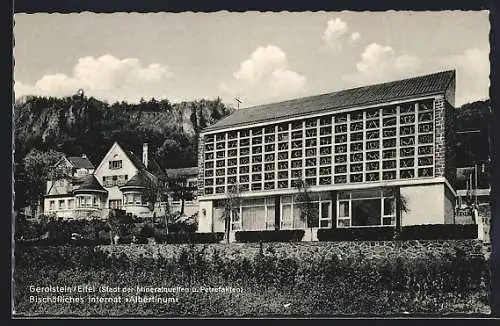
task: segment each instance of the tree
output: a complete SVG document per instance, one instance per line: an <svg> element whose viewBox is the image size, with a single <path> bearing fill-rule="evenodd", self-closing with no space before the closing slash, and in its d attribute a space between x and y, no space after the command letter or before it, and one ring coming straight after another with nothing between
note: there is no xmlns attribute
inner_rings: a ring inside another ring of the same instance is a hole
<svg viewBox="0 0 500 326"><path fill-rule="evenodd" d="M126 215L124 210L115 209L111 209L107 221L107 225L110 229L110 238L111 244L117 244L118 240L122 237L130 233L133 226L132 221L130 217ZM115 241L115 237L117 238Z"/></svg>
<svg viewBox="0 0 500 326"><path fill-rule="evenodd" d="M395 212L396 225L395 227L396 229L395 238L399 238L402 230L402 212L407 212L409 211L407 199L404 195L401 194L400 186L391 186L384 189L384 197L386 196L390 197L394 197L395 205L391 207L391 212Z"/></svg>
<svg viewBox="0 0 500 326"><path fill-rule="evenodd" d="M23 160L25 181L32 211L32 216L36 216L37 210L36 208L39 204L41 208L40 214L43 214L43 205L41 205L46 189L47 181L57 181L71 177L71 173L70 169L62 164L57 164L63 156L62 153L52 150L44 152L36 149L32 149Z"/></svg>
<svg viewBox="0 0 500 326"><path fill-rule="evenodd" d="M311 241L312 239L312 228L319 226L319 212L318 205L314 202L308 186L306 182L299 178L296 182L296 189L298 190L298 194L295 197L295 201L297 202L297 206L300 210L300 217L302 221L306 222L307 226L311 228Z"/></svg>
<svg viewBox="0 0 500 326"><path fill-rule="evenodd" d="M229 186L225 197L222 201L223 211L221 218L224 222L225 226L225 230L224 237L226 243L229 243L229 236L231 229L231 223L235 220L239 218L240 208L242 203L242 199L240 194L240 190L239 186Z"/></svg>
<svg viewBox="0 0 500 326"><path fill-rule="evenodd" d="M168 226L169 222L168 218L169 214L168 193L168 183L165 179L161 178L146 177L145 180L147 180L147 184L146 188L142 192L142 199L150 205L150 209L154 215L156 214L155 209L158 203L160 203L160 208L163 203L165 205L164 209L164 213L165 227L168 233Z"/></svg>
<svg viewBox="0 0 500 326"><path fill-rule="evenodd" d="M169 177L167 183L168 181L169 192L173 200L181 200L181 207L180 214L184 216L185 200L193 200L195 196L194 192L195 192L196 188L189 185L188 179L186 175L179 174L173 177Z"/></svg>

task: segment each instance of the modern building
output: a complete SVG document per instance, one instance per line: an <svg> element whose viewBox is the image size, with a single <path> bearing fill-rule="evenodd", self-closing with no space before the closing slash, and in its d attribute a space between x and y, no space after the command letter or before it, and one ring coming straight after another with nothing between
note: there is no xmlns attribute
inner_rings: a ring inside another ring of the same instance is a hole
<svg viewBox="0 0 500 326"><path fill-rule="evenodd" d="M395 225L395 202L392 187L398 187L408 209L402 215L402 225L454 223L455 192L453 187L456 171L454 160L455 71L445 71L423 76L264 105L241 109L201 131L199 143L199 232L224 231L221 202L236 188L243 201L231 223L231 232L241 230L309 229L316 233L318 228L344 228ZM318 215L316 225L307 225L300 217L300 209L296 202L297 184L302 180L307 184L317 208Z"/></svg>

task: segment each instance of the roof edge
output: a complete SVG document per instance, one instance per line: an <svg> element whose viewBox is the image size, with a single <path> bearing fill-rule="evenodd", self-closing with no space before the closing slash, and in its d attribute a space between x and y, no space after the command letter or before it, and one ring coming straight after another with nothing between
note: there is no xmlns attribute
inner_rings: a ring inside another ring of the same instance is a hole
<svg viewBox="0 0 500 326"><path fill-rule="evenodd" d="M293 119L317 114L323 111L326 111L333 109L340 111L343 110L354 109L358 107L374 105L390 102L386 100L384 101L377 101L367 102L363 104L334 108L325 108L309 112L290 115L282 118L285 119ZM228 126L222 126L218 127L210 128L210 126L200 131L200 134L203 134L207 132L211 132L224 129L233 128L238 128L246 126L250 126L268 121L278 120L280 121L283 119L267 118L268 119L253 120L255 121L239 123ZM415 98L419 98L423 96L433 96L438 95L444 93L444 91L440 91L438 92L430 92L418 94L413 95L409 97L403 97L395 98L391 101L398 100L404 101L406 100L410 100ZM324 113L328 115L328 112ZM319 96L324 94L320 94Z"/></svg>
<svg viewBox="0 0 500 326"><path fill-rule="evenodd" d="M445 89L433 92L420 92L408 97L395 97L392 99L408 99L420 96L425 94L430 96L432 95L444 93L452 80L456 78L456 69L449 69L430 73L418 75L402 79L370 84L352 88L340 89L340 90L302 97L295 98L287 100L268 103L247 107L239 110L245 110L269 105L282 104L302 99L313 98L346 91L351 91L364 88L404 82L420 78L423 78L443 74L449 74ZM216 126L221 122L230 117L232 115L228 115L214 124L205 128L200 131L200 134L213 131L239 126L251 125L268 121L274 120L276 119L269 118L252 121L248 123L238 123L232 125ZM387 100L382 101L375 101L367 102L350 106L335 108L339 110L352 108L365 105L370 105L387 102ZM312 111L302 114L287 115L286 118L292 118L310 115L324 110L328 110L333 108L323 108L323 109Z"/></svg>

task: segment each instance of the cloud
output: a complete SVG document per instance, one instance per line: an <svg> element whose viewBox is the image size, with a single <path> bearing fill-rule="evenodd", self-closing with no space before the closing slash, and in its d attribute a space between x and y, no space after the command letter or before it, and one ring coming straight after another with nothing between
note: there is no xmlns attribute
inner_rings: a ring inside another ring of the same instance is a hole
<svg viewBox="0 0 500 326"><path fill-rule="evenodd" d="M221 82L218 87L224 95L234 97L240 97L246 105L256 104L265 101L282 99L300 93L306 82L306 78L298 73L289 69L286 54L278 47L274 45L269 45L265 47L260 46L252 52L249 58L241 63L239 68L233 75L233 79L228 82Z"/></svg>
<svg viewBox="0 0 500 326"><path fill-rule="evenodd" d="M322 37L324 44L321 50L327 50L334 53L339 53L343 48L345 43L353 44L359 40L361 35L358 31L352 32L350 35L346 32L348 31L348 27L347 23L339 18L338 18L328 20L326 29L324 31Z"/></svg>
<svg viewBox="0 0 500 326"><path fill-rule="evenodd" d="M139 60L132 58L119 59L109 54L97 58L89 56L78 59L71 76L61 73L57 73L43 76L32 85L26 84L21 81L16 81L14 88L16 97L27 95L64 96L75 94L78 89L82 88L88 95L110 101L125 100L131 102L136 102L142 97L164 97L164 84L173 76L168 67L155 63L144 66Z"/></svg>
<svg viewBox="0 0 500 326"><path fill-rule="evenodd" d="M350 37L351 42L356 42L361 36L359 32L353 32Z"/></svg>
<svg viewBox="0 0 500 326"><path fill-rule="evenodd" d="M400 79L430 73L452 69L456 70L456 93L455 105L459 106L465 103L489 98L489 75L490 71L489 50L487 49L470 48L460 53L452 54L434 58L421 59L414 55L408 54L398 54L391 46L383 46L376 43L372 43L365 48L360 60L356 65L356 73L342 75L343 80L352 85L359 86L375 83Z"/></svg>
<svg viewBox="0 0 500 326"><path fill-rule="evenodd" d="M421 68L422 64L420 59L414 55L402 54L397 54L395 50L389 46L383 46L376 43L372 43L367 46L361 55L361 59L356 65L356 73L343 75L344 80L353 84L364 84L396 79L418 72Z"/></svg>
<svg viewBox="0 0 500 326"><path fill-rule="evenodd" d="M341 50L343 46L343 40L342 38L346 33L348 29L347 23L343 21L339 18L331 19L327 22L327 28L324 30L322 38L327 48L337 52Z"/></svg>
<svg viewBox="0 0 500 326"><path fill-rule="evenodd" d="M456 69L457 78L456 93L456 104L459 105L476 100L480 100L489 98L489 77L490 71L489 50L487 49L470 48L461 53L448 55L438 60L438 65L443 69Z"/></svg>

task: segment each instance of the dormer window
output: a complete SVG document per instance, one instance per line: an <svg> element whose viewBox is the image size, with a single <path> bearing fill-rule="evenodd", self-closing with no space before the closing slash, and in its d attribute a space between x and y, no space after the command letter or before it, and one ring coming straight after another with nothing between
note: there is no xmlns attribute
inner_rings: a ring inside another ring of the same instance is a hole
<svg viewBox="0 0 500 326"><path fill-rule="evenodd" d="M114 161L109 161L109 169L121 169L122 167L122 160L112 160Z"/></svg>

